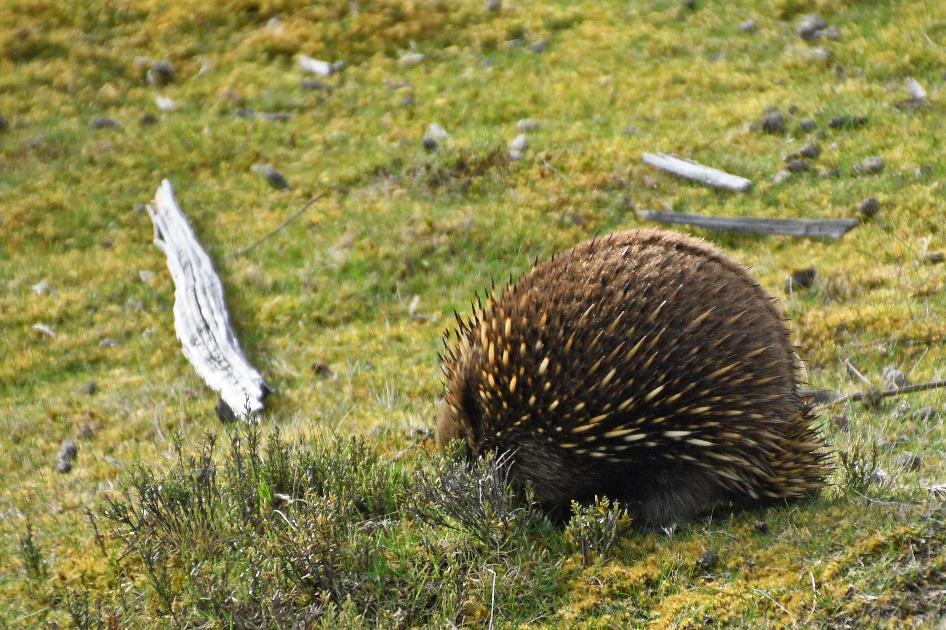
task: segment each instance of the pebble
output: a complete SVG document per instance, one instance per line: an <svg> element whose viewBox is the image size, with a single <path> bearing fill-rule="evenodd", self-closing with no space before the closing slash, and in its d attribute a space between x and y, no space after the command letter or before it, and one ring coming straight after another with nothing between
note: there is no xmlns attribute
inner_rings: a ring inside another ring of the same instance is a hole
<svg viewBox="0 0 946 630"><path fill-rule="evenodd" d="M769 534L770 530L769 524L765 521L757 521L754 525L755 531L761 534Z"/></svg>
<svg viewBox="0 0 946 630"><path fill-rule="evenodd" d="M927 92L920 83L911 77L907 79L907 90L910 98L915 101L924 101L927 97Z"/></svg>
<svg viewBox="0 0 946 630"><path fill-rule="evenodd" d="M807 41L817 41L820 37L819 32L827 28L827 23L819 16L815 14L804 15L799 25L797 31L798 35L803 39Z"/></svg>
<svg viewBox="0 0 946 630"><path fill-rule="evenodd" d="M905 400L900 400L896 406L894 412L896 419L900 420L904 420L912 415L912 410L909 403Z"/></svg>
<svg viewBox="0 0 946 630"><path fill-rule="evenodd" d="M422 141L422 145L425 150L429 152L432 152L437 150L439 146L438 142L432 138L425 136Z"/></svg>
<svg viewBox="0 0 946 630"><path fill-rule="evenodd" d="M99 346L103 348L110 348L117 347L120 345L118 341L114 339L110 338L105 338L100 341Z"/></svg>
<svg viewBox="0 0 946 630"><path fill-rule="evenodd" d="M920 457L911 452L905 452L894 459L894 464L910 472L914 472L920 469L922 463Z"/></svg>
<svg viewBox="0 0 946 630"><path fill-rule="evenodd" d="M817 274L815 268L805 268L798 270L793 270L786 280L785 287L785 292L789 294L798 289L807 289L812 287Z"/></svg>
<svg viewBox="0 0 946 630"><path fill-rule="evenodd" d="M415 97L411 94L405 94L400 101L400 106L405 108L413 106L415 103Z"/></svg>
<svg viewBox="0 0 946 630"><path fill-rule="evenodd" d="M859 214L864 218L868 219L872 218L878 214L881 208L879 200L873 197L869 197L859 204L858 209Z"/></svg>
<svg viewBox="0 0 946 630"><path fill-rule="evenodd" d="M485 10L492 12L499 12L502 7L502 0L488 0L485 4Z"/></svg>
<svg viewBox="0 0 946 630"><path fill-rule="evenodd" d="M139 123L142 126L151 126L157 124L159 120L153 113L147 112L140 118Z"/></svg>
<svg viewBox="0 0 946 630"><path fill-rule="evenodd" d="M739 27L741 32L746 33L751 33L755 32L757 28L756 24L753 20L749 19L741 23Z"/></svg>
<svg viewBox="0 0 946 630"><path fill-rule="evenodd" d="M698 561L698 565L701 570L708 571L713 569L716 565L719 559L718 553L713 551L705 551L700 557Z"/></svg>
<svg viewBox="0 0 946 630"><path fill-rule="evenodd" d="M270 165L266 164L255 164L251 166L251 172L263 176L272 187L278 190L288 190L290 187L288 182L282 174Z"/></svg>
<svg viewBox="0 0 946 630"><path fill-rule="evenodd" d="M817 123L812 119L803 119L799 124L799 128L802 132L807 133L812 131L817 128Z"/></svg>
<svg viewBox="0 0 946 630"><path fill-rule="evenodd" d="M898 388L906 386L909 384L908 380L902 371L894 366L890 365L884 367L882 371L882 380L886 388Z"/></svg>
<svg viewBox="0 0 946 630"><path fill-rule="evenodd" d="M802 51L802 56L809 61L824 62L830 61L833 55L831 51L822 47L818 47Z"/></svg>
<svg viewBox="0 0 946 630"><path fill-rule="evenodd" d="M855 168L856 171L863 174L879 174L885 169L885 161L879 157L873 156L865 159L859 166Z"/></svg>
<svg viewBox="0 0 946 630"><path fill-rule="evenodd" d="M93 381L89 381L81 386L79 389L80 393L88 395L94 395L98 390L97 383Z"/></svg>
<svg viewBox="0 0 946 630"><path fill-rule="evenodd" d="M839 29L832 26L821 30L816 33L817 37L832 41L839 41L842 39L842 35Z"/></svg>
<svg viewBox="0 0 946 630"><path fill-rule="evenodd" d="M155 86L163 86L173 81L176 75L173 65L167 60L161 60L153 63L147 74L148 83Z"/></svg>
<svg viewBox="0 0 946 630"><path fill-rule="evenodd" d="M70 462L66 461L59 461L56 469L57 473L64 474L71 472L72 466Z"/></svg>
<svg viewBox="0 0 946 630"><path fill-rule="evenodd" d="M113 119L106 117L97 117L90 123L90 127L97 130L104 129L116 129L121 127L120 123Z"/></svg>
<svg viewBox="0 0 946 630"><path fill-rule="evenodd" d="M761 128L763 132L773 134L779 134L784 132L785 126L784 116L777 109L764 114L760 121Z"/></svg>
<svg viewBox="0 0 946 630"><path fill-rule="evenodd" d="M155 274L148 270L140 270L138 273L139 279L144 283L148 284L152 282L155 278Z"/></svg>
<svg viewBox="0 0 946 630"><path fill-rule="evenodd" d="M410 66L417 65L424 61L425 55L421 53L408 53L403 55L399 59L399 64L406 66Z"/></svg>
<svg viewBox="0 0 946 630"><path fill-rule="evenodd" d="M94 438L94 431L93 427L89 424L85 422L80 429L78 434L80 438L86 440Z"/></svg>
<svg viewBox="0 0 946 630"><path fill-rule="evenodd" d="M345 67L343 62L333 64L325 61L312 58L306 55L300 55L298 60L300 67L305 71L323 77L327 77L341 70Z"/></svg>
<svg viewBox="0 0 946 630"><path fill-rule="evenodd" d="M529 132L537 130L539 128L539 124L536 120L529 118L525 118L527 119L522 119L517 122L516 127L517 131L524 132Z"/></svg>
<svg viewBox="0 0 946 630"><path fill-rule="evenodd" d="M159 95L155 96L155 102L158 109L163 112L167 113L171 113L176 111L176 106L173 100L169 98Z"/></svg>
<svg viewBox="0 0 946 630"><path fill-rule="evenodd" d="M838 414L840 415L835 415L832 419L833 424L840 430L844 432L849 431L850 427L850 420L846 415L842 415Z"/></svg>
<svg viewBox="0 0 946 630"><path fill-rule="evenodd" d="M929 423L935 420L940 416L939 412L931 407L922 407L914 412L913 416L918 421L922 423Z"/></svg>
<svg viewBox="0 0 946 630"><path fill-rule="evenodd" d="M42 281L38 283L31 286L31 290L38 296L44 296L50 294L51 290L50 285L46 281Z"/></svg>
<svg viewBox="0 0 946 630"><path fill-rule="evenodd" d="M524 152L529 146L528 136L523 133L516 136L514 140L510 144L510 151Z"/></svg>
<svg viewBox="0 0 946 630"><path fill-rule="evenodd" d="M529 50L533 53L538 54L543 52L547 50L549 46L549 41L545 39L541 39L529 45Z"/></svg>
<svg viewBox="0 0 946 630"><path fill-rule="evenodd" d="M811 170L811 166L809 161L804 159L794 159L787 162L786 169L790 172L794 173L807 172Z"/></svg>
<svg viewBox="0 0 946 630"><path fill-rule="evenodd" d="M927 254L925 259L928 264L938 264L943 263L946 259L946 255L942 252L932 252Z"/></svg>
<svg viewBox="0 0 946 630"><path fill-rule="evenodd" d="M809 159L817 159L821 155L822 151L820 145L814 142L811 142L803 148L799 153L801 157Z"/></svg>
<svg viewBox="0 0 946 630"><path fill-rule="evenodd" d="M791 178L791 172L785 170L781 170L774 175L773 179L773 183L777 185L781 184L787 181Z"/></svg>
<svg viewBox="0 0 946 630"><path fill-rule="evenodd" d="M32 326L33 330L42 334L48 337L56 337L56 332L52 328L46 325L41 323L37 323Z"/></svg>

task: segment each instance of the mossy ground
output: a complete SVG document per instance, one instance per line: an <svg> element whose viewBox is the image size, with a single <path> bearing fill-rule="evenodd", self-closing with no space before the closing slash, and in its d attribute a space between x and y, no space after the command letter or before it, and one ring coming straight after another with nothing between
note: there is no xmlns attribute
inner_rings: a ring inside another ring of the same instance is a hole
<svg viewBox="0 0 946 630"><path fill-rule="evenodd" d="M99 545L85 514L125 486L138 463L165 472L176 462L175 437L197 450L205 433L224 433L212 410L214 398L185 363L172 327L173 288L146 214L135 210L167 176L218 269L245 349L276 391L263 426L279 426L283 441L302 446L334 433L363 435L387 458L403 452L406 469L430 467L429 445L411 432L429 427L441 387L437 362L440 333L478 290L527 270L531 262L591 236L638 225L633 207L721 215L833 218L854 216L861 199L878 197L882 212L835 243L699 233L741 260L785 307L813 388L857 389L841 362L848 360L876 384L885 365L897 366L914 382L944 378L945 270L927 257L945 249L946 19L939 0L876 2L816 0L711 3L519 0L492 14L477 0L456 2L379 0L180 2L113 0L98 3L12 0L0 12L0 111L10 126L0 132L0 308L0 623L13 627L62 621L81 592L138 626L196 622L194 592L173 592L169 608L140 563L120 560L121 541L108 537ZM889 402L875 409L852 405L825 411L825 433L837 451L862 453L877 443L884 483L858 484L840 472L817 502L764 512L714 516L666 536L629 534L590 565L552 528L530 530L522 550L468 558L453 594L426 607L391 600L381 622L617 626L650 622L660 627L931 624L946 609L946 515L927 487L946 482L943 416L922 420ZM751 178L757 183L748 195L722 194L656 173L639 163L643 151L676 152ZM404 517L386 534L391 566L401 561L407 593L433 577L412 573L411 554L439 536L446 556L461 535ZM824 153L815 163L838 176L803 173L773 184L785 156L809 141L796 127L804 117L816 120ZM297 53L349 64L320 90L302 90ZM842 31L842 40L807 44L794 31L800 16L813 10ZM253 242L317 193L324 196L298 220L244 257L226 256ZM540 121L524 160L508 161L506 149L523 117ZM786 133L763 134L748 128L771 105L787 113ZM810 266L819 272L813 288L784 295L784 280L792 270ZM166 87L149 86L146 60L170 59L177 76ZM80 455L71 474L56 474L56 453L64 439L76 439ZM293 189L277 192L249 168L263 161L283 171ZM930 92L924 108L898 108L910 76ZM451 135L434 154L420 146L425 127L441 123ZM934 391L905 399L910 408L944 409L944 394ZM867 116L863 128L831 130L827 122L837 115ZM344 624L362 612L353 600L321 619ZM871 155L887 161L880 175L858 175L855 166ZM285 122L236 115L246 110L292 114ZM172 98L178 111L158 113L156 95ZM896 463L908 450L920 458L917 471ZM117 120L121 128L91 129L98 116ZM416 66L397 62L409 50L426 55ZM330 367L332 379L312 374L316 362ZM171 571L175 587L186 583L187 570ZM89 380L98 384L94 396L79 391ZM158 116L156 125L139 124L145 112ZM41 296L30 288L42 281L52 289ZM540 39L549 43L539 54L527 47ZM35 331L35 323L54 329L54 338ZM743 33L738 25L751 18L756 31ZM820 45L831 59L810 58ZM121 610L117 591L133 603ZM218 626L226 617L199 617Z"/></svg>

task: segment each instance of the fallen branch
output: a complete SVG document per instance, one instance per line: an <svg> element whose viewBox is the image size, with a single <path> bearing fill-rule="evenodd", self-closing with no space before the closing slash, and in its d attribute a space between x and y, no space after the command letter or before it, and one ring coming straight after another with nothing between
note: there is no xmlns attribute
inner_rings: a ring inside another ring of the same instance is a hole
<svg viewBox="0 0 946 630"><path fill-rule="evenodd" d="M643 160L646 164L689 180L705 184L712 187L737 192L746 192L752 187L752 182L745 178L727 173L723 171L672 155L660 153L655 154L643 153Z"/></svg>
<svg viewBox="0 0 946 630"><path fill-rule="evenodd" d="M263 400L270 391L257 370L252 367L244 356L230 324L222 286L209 257L199 244L183 212L176 201L171 183L165 179L157 190L153 204L146 206L154 227L154 243L165 254L175 287L174 317L176 334L182 345L184 354L200 377L213 389L221 394L216 413L224 420L240 417L247 420L263 411Z"/></svg>
<svg viewBox="0 0 946 630"><path fill-rule="evenodd" d="M879 400L883 398L892 397L941 388L946 388L946 380L939 380L926 383L882 390L878 389L870 389L843 395L834 393L827 390L812 390L801 392L805 395L815 400L819 406L832 406L843 402L869 400Z"/></svg>
<svg viewBox="0 0 946 630"><path fill-rule="evenodd" d="M309 208L320 199L322 195L317 195L306 203L301 208L281 222L278 226L248 246L229 255L225 258L233 258L245 255L257 247L266 240L283 230L288 224L301 215Z"/></svg>
<svg viewBox="0 0 946 630"><path fill-rule="evenodd" d="M776 219L745 217L713 217L683 213L640 211L636 213L639 218L669 224L685 224L708 229L746 233L772 235L780 235L811 238L824 238L836 240L859 224L857 219L822 220Z"/></svg>

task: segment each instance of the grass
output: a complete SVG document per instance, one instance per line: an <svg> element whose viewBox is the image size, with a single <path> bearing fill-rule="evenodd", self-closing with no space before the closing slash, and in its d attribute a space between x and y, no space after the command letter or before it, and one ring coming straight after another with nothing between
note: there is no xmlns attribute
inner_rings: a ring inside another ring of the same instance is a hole
<svg viewBox="0 0 946 630"><path fill-rule="evenodd" d="M435 453L427 437L441 386L436 356L441 332L476 292L588 237L640 224L630 207L746 217L850 218L866 196L880 199L882 212L835 243L697 232L745 264L786 310L811 387L846 391L864 386L847 375L845 359L878 386L884 366L897 366L913 383L944 378L944 275L926 256L943 251L945 28L938 2L739 1L686 8L676 1L510 2L494 15L478 0L443 2L368 1L307 3L291 0L175 3L129 0L95 3L12 0L0 15L0 159L0 457L0 626L67 624L82 626L448 625L616 627L933 625L944 609L946 513L927 487L943 483L944 417L913 413L924 407L945 408L941 390L869 407L854 402L823 413L825 435L840 455L831 486L814 502L752 513L717 513L665 535L628 532L619 505L580 506L565 529L551 525L507 489L496 461L469 468ZM243 346L276 392L260 431L223 427L212 413L215 398L192 373L173 334L171 281L141 205L165 176L219 270ZM674 151L754 179L752 193L732 196L674 180L640 165L641 152ZM810 141L797 124L810 117L823 152L814 171L773 183L785 157ZM349 64L320 90L301 89L297 53ZM813 10L842 31L841 41L806 44L794 32L800 16ZM258 239L317 193L324 196L307 213L245 256L226 257ZM522 161L506 158L519 118L540 121ZM749 127L772 105L786 114L786 133L765 135ZM914 111L897 108L911 76L927 87L927 105ZM809 265L818 271L812 288L785 294L785 277ZM286 176L292 190L275 191L250 166L269 162ZM56 453L67 438L79 445L72 473L56 474ZM151 61L171 61L175 79L156 88L145 79ZM433 154L421 147L424 129L436 121L451 135ZM867 116L864 127L832 130L827 123L838 115ZM858 176L856 167L870 155L885 159L883 173ZM249 118L245 111L291 113L287 122ZM178 111L159 113L155 96L172 98ZM417 66L397 62L409 50L426 55ZM806 56L817 45L831 51L827 63ZM99 116L115 119L121 128L92 129ZM899 463L906 452L918 456L919 469ZM527 46L544 38L549 48L536 55Z"/></svg>

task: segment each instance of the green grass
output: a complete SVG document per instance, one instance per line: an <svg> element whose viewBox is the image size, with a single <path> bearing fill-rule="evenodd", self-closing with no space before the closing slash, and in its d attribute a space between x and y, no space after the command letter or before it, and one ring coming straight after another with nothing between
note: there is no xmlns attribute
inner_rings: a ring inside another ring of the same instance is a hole
<svg viewBox="0 0 946 630"><path fill-rule="evenodd" d="M467 624L610 627L650 623L662 627L935 624L944 610L946 512L927 487L944 483L944 416L923 421L889 401L875 408L853 403L824 411L825 437L842 456L830 487L813 503L735 515L719 512L665 536L628 531L613 505L586 506L565 530L554 527L509 496L494 466L466 470L438 457L426 436L441 387L437 357L440 334L478 291L594 234L638 226L633 207L717 215L850 218L866 196L881 199L882 212L835 243L696 232L747 265L769 292L781 298L812 388L858 390L841 363L847 359L877 385L884 365L896 365L913 383L944 378L946 319L943 266L927 263L926 254L944 251L944 18L936 0L882 2L827 0L703 3L691 12L675 1L511 2L494 15L478 0L450 2L363 1L355 15L348 0L195 2L13 0L0 13L0 113L10 124L0 135L0 565L0 625L276 625L290 621L350 627ZM137 210L167 176L220 273L242 343L275 391L257 443L214 418L214 398L185 362L172 328L173 287L146 214ZM754 179L753 192L731 196L672 179L640 164L643 151L673 151ZM796 127L804 117L818 122L819 170L839 169L837 178L810 172L773 184L784 158L810 139ZM811 10L842 30L829 63L808 60L794 26ZM350 64L321 91L301 90L296 53ZM324 196L302 217L244 257L226 257L262 236L317 193ZM519 118L540 120L523 161L505 159ZM489 501L454 514L450 497L482 482L493 485ZM149 86L142 57L171 60L177 77L165 87ZM769 105L787 113L787 133L769 136L750 129ZM293 190L276 192L249 167L268 162L285 174ZM809 265L818 271L813 288L785 295L785 276ZM898 109L911 76L930 92L926 108ZM72 473L56 474L56 453L67 438L80 448ZM424 129L436 121L452 136L433 154L421 148ZM905 397L909 409L945 409L942 391ZM293 114L287 122L248 120L236 115L243 109ZM855 165L875 154L887 162L881 175L858 176ZM828 121L842 114L869 118L862 129L829 129ZM399 55L414 48L427 57L415 67L398 64ZM550 40L541 55L507 41ZM158 113L155 95L173 98L179 111ZM503 533L501 540L483 539L476 518ZM121 129L90 129L101 115L120 121ZM908 451L920 457L915 472L897 463ZM316 362L331 367L332 379L312 374ZM30 287L45 280L53 292L38 296ZM147 111L160 118L154 127L138 123ZM41 322L57 333L48 338L32 328ZM756 33L739 32L745 19L755 20ZM94 396L79 391L90 380L98 384Z"/></svg>

